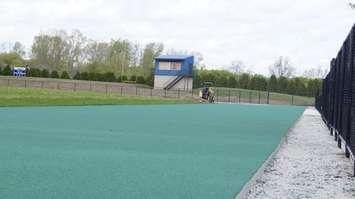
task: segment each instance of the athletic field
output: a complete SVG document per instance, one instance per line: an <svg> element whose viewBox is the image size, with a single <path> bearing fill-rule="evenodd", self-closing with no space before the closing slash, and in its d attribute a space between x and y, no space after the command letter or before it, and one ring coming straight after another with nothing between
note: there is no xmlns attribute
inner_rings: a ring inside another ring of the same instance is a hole
<svg viewBox="0 0 355 199"><path fill-rule="evenodd" d="M165 199L197 199L232 199L273 151L287 131L304 111L304 107L249 105L233 105L220 104L216 105L154 105L108 106L5 108L0 108L0 198L25 199L62 199L66 198L87 199L105 198L140 199L144 198Z"/></svg>

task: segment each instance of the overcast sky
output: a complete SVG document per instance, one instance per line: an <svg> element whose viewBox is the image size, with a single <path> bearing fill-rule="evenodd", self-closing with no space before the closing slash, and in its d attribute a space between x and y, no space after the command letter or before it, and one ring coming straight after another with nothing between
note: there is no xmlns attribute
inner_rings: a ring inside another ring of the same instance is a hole
<svg viewBox="0 0 355 199"><path fill-rule="evenodd" d="M345 0L211 0L87 0L0 0L0 42L20 41L30 48L34 35L55 29L64 29L68 31L78 29L90 38L107 41L112 38L124 38L144 44L148 42L163 42L166 49L172 48L177 50L196 51L203 54L205 64L210 68L215 68L227 66L234 60L241 60L255 72L264 74L268 74L268 68L278 56L288 56L300 74L306 68L322 65L327 67L331 58L336 54L355 21L355 10L350 9Z"/></svg>

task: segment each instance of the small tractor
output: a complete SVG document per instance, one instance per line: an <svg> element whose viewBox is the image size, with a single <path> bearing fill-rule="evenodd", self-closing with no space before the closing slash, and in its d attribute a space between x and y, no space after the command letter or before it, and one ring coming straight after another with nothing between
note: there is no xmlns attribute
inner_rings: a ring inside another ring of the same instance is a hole
<svg viewBox="0 0 355 199"><path fill-rule="evenodd" d="M202 102L206 102L213 103L215 102L215 97L214 92L211 87L214 84L211 82L205 82L201 84L202 88L200 91L199 95L202 101Z"/></svg>

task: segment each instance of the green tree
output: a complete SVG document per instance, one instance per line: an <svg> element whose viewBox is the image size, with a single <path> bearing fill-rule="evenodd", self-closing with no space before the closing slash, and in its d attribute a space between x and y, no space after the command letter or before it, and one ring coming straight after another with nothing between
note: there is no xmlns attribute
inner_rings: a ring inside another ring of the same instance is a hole
<svg viewBox="0 0 355 199"><path fill-rule="evenodd" d="M113 71L115 75L126 75L128 70L129 65L131 60L130 54L131 48L131 43L127 40L122 40L118 39L120 40L111 40L109 54L109 61L111 70Z"/></svg>
<svg viewBox="0 0 355 199"><path fill-rule="evenodd" d="M0 54L0 66L7 66L5 65L14 66L21 66L25 63L21 56L15 53L4 53Z"/></svg>
<svg viewBox="0 0 355 199"><path fill-rule="evenodd" d="M51 78L59 78L59 75L57 71L52 71L50 75Z"/></svg>
<svg viewBox="0 0 355 199"><path fill-rule="evenodd" d="M5 76L12 76L12 71L10 66L9 65L5 65L7 66L3 69L2 74Z"/></svg>
<svg viewBox="0 0 355 199"><path fill-rule="evenodd" d="M155 58L161 54L164 48L163 44L159 43L150 43L146 45L143 51L143 55L141 59L141 65L143 68L145 78L146 77L150 76L152 73L152 69L154 69L154 62Z"/></svg>
<svg viewBox="0 0 355 199"><path fill-rule="evenodd" d="M63 71L61 74L60 78L63 79L70 79L70 77L68 73L69 72Z"/></svg>
<svg viewBox="0 0 355 199"><path fill-rule="evenodd" d="M229 76L228 81L228 87L231 88L236 88L237 86L237 81L235 77L236 76L231 76L233 75Z"/></svg>
<svg viewBox="0 0 355 199"><path fill-rule="evenodd" d="M81 80L81 74L78 70L73 77L74 80Z"/></svg>
<svg viewBox="0 0 355 199"><path fill-rule="evenodd" d="M248 89L249 85L250 77L250 75L246 73L244 73L240 76L239 81L239 83L240 87L244 89Z"/></svg>
<svg viewBox="0 0 355 199"><path fill-rule="evenodd" d="M47 78L48 76L49 78L49 73L47 69L43 69L41 72L41 77Z"/></svg>
<svg viewBox="0 0 355 199"><path fill-rule="evenodd" d="M278 79L278 92L285 93L287 93L288 79L285 77L284 76L280 76Z"/></svg>
<svg viewBox="0 0 355 199"><path fill-rule="evenodd" d="M142 84L146 83L145 82L145 80L143 76L138 76L137 79L137 83Z"/></svg>
<svg viewBox="0 0 355 199"><path fill-rule="evenodd" d="M276 92L278 89L278 83L277 79L275 75L271 75L271 76L268 83L268 90L272 92Z"/></svg>
<svg viewBox="0 0 355 199"><path fill-rule="evenodd" d="M132 75L131 77L130 75L130 81L136 81L137 79L136 75Z"/></svg>
<svg viewBox="0 0 355 199"><path fill-rule="evenodd" d="M21 57L24 57L26 53L25 52L25 46L21 43L17 41L17 43L16 41L13 47L12 52L13 53L17 54Z"/></svg>
<svg viewBox="0 0 355 199"><path fill-rule="evenodd" d="M111 82L115 82L116 81L116 77L115 77L114 73L110 72L105 73L103 74L104 80L104 81Z"/></svg>
<svg viewBox="0 0 355 199"><path fill-rule="evenodd" d="M37 68L30 68L28 76L29 75L31 77L40 77L41 75L41 70L40 70Z"/></svg>

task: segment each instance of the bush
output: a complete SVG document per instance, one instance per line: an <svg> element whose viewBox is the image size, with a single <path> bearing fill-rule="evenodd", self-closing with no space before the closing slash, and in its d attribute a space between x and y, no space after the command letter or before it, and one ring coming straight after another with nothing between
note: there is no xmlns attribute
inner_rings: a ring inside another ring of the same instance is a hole
<svg viewBox="0 0 355 199"><path fill-rule="evenodd" d="M44 69L41 71L41 77L48 78L49 77L49 73L48 70Z"/></svg>
<svg viewBox="0 0 355 199"><path fill-rule="evenodd" d="M3 69L2 74L2 75L7 76L12 76L12 71L9 65L5 65L7 66Z"/></svg>
<svg viewBox="0 0 355 199"><path fill-rule="evenodd" d="M59 75L57 71L52 71L50 75L51 78L59 78Z"/></svg>
<svg viewBox="0 0 355 199"><path fill-rule="evenodd" d="M76 72L76 73L73 78L75 80L81 80L81 73L80 72Z"/></svg>
<svg viewBox="0 0 355 199"><path fill-rule="evenodd" d="M136 81L137 77L134 75L132 75L129 80L132 81Z"/></svg>
<svg viewBox="0 0 355 199"><path fill-rule="evenodd" d="M154 85L154 76L153 75L149 75L146 80L146 84L152 86Z"/></svg>
<svg viewBox="0 0 355 199"><path fill-rule="evenodd" d="M70 79L70 78L69 74L65 71L64 70L61 74L60 78L63 79Z"/></svg>
<svg viewBox="0 0 355 199"><path fill-rule="evenodd" d="M87 72L82 72L80 75L81 80L89 80L89 76Z"/></svg>
<svg viewBox="0 0 355 199"><path fill-rule="evenodd" d="M121 80L121 76L117 76L115 83L116 82L123 82Z"/></svg>
<svg viewBox="0 0 355 199"><path fill-rule="evenodd" d="M103 80L109 82L115 82L116 80L116 78L114 74L115 73L109 72L105 73L103 75Z"/></svg>
<svg viewBox="0 0 355 199"><path fill-rule="evenodd" d="M121 77L121 81L123 82L128 80L127 76L123 75Z"/></svg>
<svg viewBox="0 0 355 199"><path fill-rule="evenodd" d="M41 75L41 71L39 69L35 68L30 68L28 74L28 76L33 77L40 77Z"/></svg>
<svg viewBox="0 0 355 199"><path fill-rule="evenodd" d="M88 80L93 81L97 81L98 79L98 77L97 73L90 72L89 74L88 72Z"/></svg>
<svg viewBox="0 0 355 199"><path fill-rule="evenodd" d="M136 82L140 84L144 84L145 82L145 80L143 76L138 76Z"/></svg>

